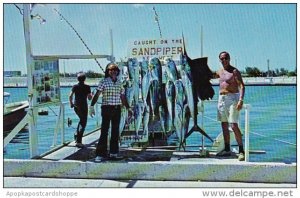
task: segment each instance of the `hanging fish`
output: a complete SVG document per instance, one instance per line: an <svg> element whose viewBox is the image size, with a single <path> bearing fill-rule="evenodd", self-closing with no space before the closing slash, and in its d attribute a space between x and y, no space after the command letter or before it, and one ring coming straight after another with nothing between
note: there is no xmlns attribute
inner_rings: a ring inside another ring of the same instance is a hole
<svg viewBox="0 0 300 198"><path fill-rule="evenodd" d="M134 110L134 116L135 128L136 136L137 138L139 134L138 133L141 126L141 125L143 118L144 106L145 108L144 102L140 100L136 105L135 103Z"/></svg>
<svg viewBox="0 0 300 198"><path fill-rule="evenodd" d="M118 67L120 70L120 72L118 76L118 80L120 80L124 85L129 78L127 63L122 61L119 63L118 62Z"/></svg>
<svg viewBox="0 0 300 198"><path fill-rule="evenodd" d="M150 73L148 70L142 79L142 98L145 104L146 102L147 104L147 99L149 91L150 85L152 81L152 78L150 77Z"/></svg>
<svg viewBox="0 0 300 198"><path fill-rule="evenodd" d="M128 103L129 107L132 107L133 106L134 92L135 91L133 86L133 82L132 80L128 80L127 82L126 80L125 89L125 96Z"/></svg>
<svg viewBox="0 0 300 198"><path fill-rule="evenodd" d="M160 62L158 58L156 57L154 57L149 60L149 64L148 67L151 73L151 75L154 79L157 78L159 84L161 87L162 81L162 67Z"/></svg>
<svg viewBox="0 0 300 198"><path fill-rule="evenodd" d="M196 96L201 100L207 100L212 99L215 93L214 94L214 90L210 81L213 77L213 74L207 64L207 57L205 57L201 58L193 59L191 63L192 79L193 77L194 81L193 83Z"/></svg>
<svg viewBox="0 0 300 198"><path fill-rule="evenodd" d="M143 59L141 63L141 76L142 80L143 78L146 74L148 70L149 60L147 58L143 57Z"/></svg>
<svg viewBox="0 0 300 198"><path fill-rule="evenodd" d="M170 58L166 58L165 61L166 72L167 74L168 80L172 81L173 82L178 79L178 73L175 62Z"/></svg>
<svg viewBox="0 0 300 198"><path fill-rule="evenodd" d="M150 113L150 110L148 105L146 105L144 109L143 120L143 127L144 131L143 132L143 136L148 137L149 133L148 128Z"/></svg>
<svg viewBox="0 0 300 198"><path fill-rule="evenodd" d="M134 99L136 103L138 102L139 98L139 63L137 59L135 58L129 58L128 61L129 76L130 80L132 80L133 87L134 91Z"/></svg>
<svg viewBox="0 0 300 198"><path fill-rule="evenodd" d="M124 131L124 129L126 122L126 121L128 117L128 111L125 106L122 106L121 109L121 114L119 128L119 133L121 136L123 129Z"/></svg>
<svg viewBox="0 0 300 198"><path fill-rule="evenodd" d="M172 129L174 126L175 108L175 86L173 82L171 81L167 81L165 89L166 100L168 113L168 122L169 120L168 126L168 130L172 130Z"/></svg>
<svg viewBox="0 0 300 198"><path fill-rule="evenodd" d="M157 80L153 80L150 85L149 89L150 103L150 109L152 116L159 116L159 111L158 109L160 105L160 92L161 88L158 81Z"/></svg>
<svg viewBox="0 0 300 198"><path fill-rule="evenodd" d="M197 94L197 90L195 90L196 86L194 85L198 82L193 82L193 75L192 77L194 70L193 72L191 71L192 69L196 65L192 62L194 61L188 57L185 47L184 36L183 39L183 53L181 54L180 61L182 66L182 70L183 72L184 70L193 86L192 87L192 93L193 97L194 108L189 108L189 109L194 112L191 112L194 122L194 125L185 136L184 140L185 139L188 138L193 132L197 131L199 132L213 142L212 138L209 136L208 136L206 132L198 126L197 119L198 112L197 109L197 105L198 99ZM199 78L196 75L195 79ZM189 103L191 102L187 102L190 104L188 105L193 105Z"/></svg>
<svg viewBox="0 0 300 198"><path fill-rule="evenodd" d="M165 116L166 118L165 112L162 106L159 106L159 115L161 127L164 134L165 136L167 132L166 128L166 124L165 120L166 122Z"/></svg>
<svg viewBox="0 0 300 198"><path fill-rule="evenodd" d="M191 115L191 116L195 121L195 117L196 115L194 113L194 100L193 89L192 84L185 71L186 70L181 70L181 75L182 81L184 88L185 93L187 98L187 102Z"/></svg>
<svg viewBox="0 0 300 198"><path fill-rule="evenodd" d="M191 114L190 110L187 104L185 104L183 110L183 132L184 136L183 136L184 138L187 133L188 133L190 120Z"/></svg>
<svg viewBox="0 0 300 198"><path fill-rule="evenodd" d="M180 145L183 140L184 136L183 131L183 112L185 96L184 92L184 88L181 80L176 80L175 83L175 114L174 123L176 131L177 136L179 139Z"/></svg>

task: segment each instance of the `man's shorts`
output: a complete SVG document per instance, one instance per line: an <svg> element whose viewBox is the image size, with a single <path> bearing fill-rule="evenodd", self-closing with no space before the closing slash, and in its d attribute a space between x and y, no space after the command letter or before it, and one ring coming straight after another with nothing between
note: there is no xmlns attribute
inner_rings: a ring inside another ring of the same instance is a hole
<svg viewBox="0 0 300 198"><path fill-rule="evenodd" d="M239 112L236 108L239 98L239 93L228 93L230 94L223 95L219 95L218 106L218 111L217 115L218 121L232 123L238 123L239 117Z"/></svg>

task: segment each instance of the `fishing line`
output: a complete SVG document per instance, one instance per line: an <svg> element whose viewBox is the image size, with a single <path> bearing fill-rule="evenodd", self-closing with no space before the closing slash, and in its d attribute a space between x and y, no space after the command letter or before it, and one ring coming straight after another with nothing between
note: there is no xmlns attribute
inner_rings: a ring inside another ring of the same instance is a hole
<svg viewBox="0 0 300 198"><path fill-rule="evenodd" d="M273 140L283 143L295 146L297 145L294 143L289 142L284 140L281 140L277 138L273 138ZM259 136L267 138L269 138L265 135L263 135L259 133L255 132L249 132Z"/></svg>
<svg viewBox="0 0 300 198"><path fill-rule="evenodd" d="M293 143L292 143L282 140L275 138L274 140L284 143L289 144L295 146L297 145Z"/></svg>
<svg viewBox="0 0 300 198"><path fill-rule="evenodd" d="M15 6L19 11L22 16L23 14L23 9L22 9L16 4L14 4Z"/></svg>
<svg viewBox="0 0 300 198"><path fill-rule="evenodd" d="M294 143L289 142L284 140L279 140L281 139L274 138L273 140L287 144L295 146L297 145ZM248 133L254 134L261 137L268 138L268 136L255 132L251 132L251 131ZM203 116L206 118L213 121L218 122L217 120L206 116Z"/></svg>
<svg viewBox="0 0 300 198"><path fill-rule="evenodd" d="M49 106L47 107L52 111L55 116L58 116L53 109Z"/></svg>
<svg viewBox="0 0 300 198"><path fill-rule="evenodd" d="M79 38L84 45L91 55L94 55L83 39L78 32L68 20L55 8L53 10L60 16L62 20L63 20L69 25ZM102 68L100 64L96 58L94 58L94 59L102 71L104 74L105 72L103 68Z"/></svg>
<svg viewBox="0 0 300 198"><path fill-rule="evenodd" d="M155 16L155 22L157 23L160 35L160 38L162 38L162 34L161 29L159 22L159 17L156 11L154 6L153 5L153 9Z"/></svg>

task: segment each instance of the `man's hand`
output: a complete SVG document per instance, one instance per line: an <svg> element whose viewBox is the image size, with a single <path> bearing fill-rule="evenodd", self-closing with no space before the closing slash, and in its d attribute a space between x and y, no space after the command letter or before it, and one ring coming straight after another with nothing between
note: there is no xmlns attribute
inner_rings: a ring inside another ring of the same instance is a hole
<svg viewBox="0 0 300 198"><path fill-rule="evenodd" d="M243 106L243 100L239 100L237 104L236 108L239 112L242 108Z"/></svg>
<svg viewBox="0 0 300 198"><path fill-rule="evenodd" d="M89 114L92 118L95 114L95 111L94 106L89 106Z"/></svg>
<svg viewBox="0 0 300 198"><path fill-rule="evenodd" d="M132 109L130 108L128 108L128 112L127 121L126 122L130 124L133 120L134 118L134 113Z"/></svg>
<svg viewBox="0 0 300 198"><path fill-rule="evenodd" d="M133 111L130 107L128 110L128 117L132 117L133 115Z"/></svg>

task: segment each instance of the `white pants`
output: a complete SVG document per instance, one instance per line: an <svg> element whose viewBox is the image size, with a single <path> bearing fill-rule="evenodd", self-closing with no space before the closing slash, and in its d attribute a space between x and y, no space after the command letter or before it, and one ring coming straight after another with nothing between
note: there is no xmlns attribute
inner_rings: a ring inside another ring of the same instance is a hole
<svg viewBox="0 0 300 198"><path fill-rule="evenodd" d="M239 112L236 108L239 98L240 93L228 93L230 94L223 95L219 95L218 106L218 111L217 115L218 121L232 123L238 123L239 117Z"/></svg>

